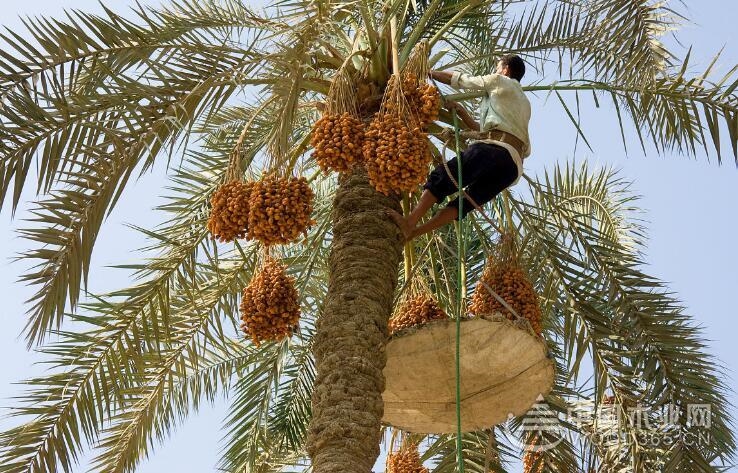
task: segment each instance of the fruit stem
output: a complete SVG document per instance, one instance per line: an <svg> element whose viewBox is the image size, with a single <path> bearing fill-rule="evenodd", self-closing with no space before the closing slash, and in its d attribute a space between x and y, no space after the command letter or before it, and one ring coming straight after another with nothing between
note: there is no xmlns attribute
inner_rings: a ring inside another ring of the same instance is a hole
<svg viewBox="0 0 738 473"><path fill-rule="evenodd" d="M512 238L515 230L513 223L511 207L509 190L505 190L503 197L503 201L505 216L506 223L505 227L507 232L508 232Z"/></svg>
<svg viewBox="0 0 738 473"><path fill-rule="evenodd" d="M391 39L393 74L400 74L399 52L398 48L397 27L397 18L393 15L390 20Z"/></svg>

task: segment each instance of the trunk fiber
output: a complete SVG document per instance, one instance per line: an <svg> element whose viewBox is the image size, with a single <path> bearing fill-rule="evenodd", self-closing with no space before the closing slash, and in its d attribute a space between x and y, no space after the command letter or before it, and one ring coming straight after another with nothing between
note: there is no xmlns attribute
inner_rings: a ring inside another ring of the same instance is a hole
<svg viewBox="0 0 738 473"><path fill-rule="evenodd" d="M385 347L388 335L388 325L402 252L398 228L384 212L389 208L399 210L399 200L379 194L371 186L363 168L340 177L333 210L333 243L329 263L330 273L328 290L323 313L318 319L314 345L317 374L312 400L312 418L308 434L307 447L315 473L370 473L379 453L380 423L383 413L382 393L384 389L383 369L386 362Z"/></svg>

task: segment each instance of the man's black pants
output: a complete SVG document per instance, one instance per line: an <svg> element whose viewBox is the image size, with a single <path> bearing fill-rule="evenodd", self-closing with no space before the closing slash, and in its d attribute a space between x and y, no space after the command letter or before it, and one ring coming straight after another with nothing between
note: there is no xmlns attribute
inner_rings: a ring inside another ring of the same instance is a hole
<svg viewBox="0 0 738 473"><path fill-rule="evenodd" d="M494 144L482 142L475 142L461 153L462 175L461 183L464 187L469 198L465 197L462 211L457 219L464 218L474 207L469 197L480 207L494 198L517 179L518 173L517 166L508 150L501 146ZM441 202L447 197L457 192L458 188L454 181L459 183L457 157L453 157L446 165L437 166L429 175L424 188L428 190ZM446 206L459 208L459 198L454 198Z"/></svg>

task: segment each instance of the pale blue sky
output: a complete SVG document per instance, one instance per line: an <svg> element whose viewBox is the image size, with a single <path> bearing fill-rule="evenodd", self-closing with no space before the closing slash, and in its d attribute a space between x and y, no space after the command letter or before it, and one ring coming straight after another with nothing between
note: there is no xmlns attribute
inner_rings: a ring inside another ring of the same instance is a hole
<svg viewBox="0 0 738 473"><path fill-rule="evenodd" d="M738 202L738 172L730 157L719 167L713 154L709 164L702 154L695 160L676 156L644 157L637 146L629 147L630 157L625 157L612 112L607 106L597 111L588 103L581 114L589 119L583 126L596 153L583 153L579 146L578 159L587 159L593 164L611 164L622 170L622 176L634 182L634 190L642 196L640 204L646 212L650 237L647 255L650 273L668 282L670 289L677 293L696 322L703 326L706 337L711 340L709 350L729 368L738 365L738 345L735 341L738 324L735 307L735 292L738 288L738 251L734 248L738 229L735 207ZM42 367L32 365L40 357L26 351L24 341L19 336L25 322L23 303L32 292L15 282L22 272L23 264L11 264L10 259L28 246L13 233L28 215L23 209L12 222L7 211L0 216L0 257L5 262L0 269L0 286L3 296L0 338L0 406L13 404L9 398L20 393L20 386L12 384L32 374L40 373ZM98 292L124 286L128 282L120 271L102 268L107 265L130 262L131 252L144 244L143 238L122 225L128 221L144 227L156 226L159 216L149 209L156 204L164 182L163 173L158 171L130 187L103 228L93 258L91 291ZM220 424L225 414L225 402L212 407L203 407L199 415L192 416L152 458L146 461L140 470L145 473L163 471L204 472L213 471L219 450ZM687 15L694 23L683 28L678 36L683 46L693 45L694 71L700 71L720 48L726 47L716 67L722 73L738 62L738 47L735 20L738 16L738 3L733 0L686 0ZM533 99L534 114L531 128L533 155L526 163L526 173L534 174L553 163L573 156L574 131L561 126L564 116L555 100L545 102L543 95ZM18 15L59 14L64 7L100 11L100 5L94 0L30 0L9 2L4 0L1 23L22 34ZM128 0L107 0L106 6L118 10L134 3ZM735 372L728 384L735 388ZM680 11L684 11L677 1L671 3ZM7 420L0 420L0 428L8 425ZM732 393L732 404L738 403L738 398Z"/></svg>

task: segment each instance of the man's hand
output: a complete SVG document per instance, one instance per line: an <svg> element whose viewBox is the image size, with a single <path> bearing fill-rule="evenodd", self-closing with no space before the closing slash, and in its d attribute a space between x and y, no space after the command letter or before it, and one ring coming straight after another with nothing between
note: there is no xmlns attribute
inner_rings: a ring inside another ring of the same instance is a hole
<svg viewBox="0 0 738 473"><path fill-rule="evenodd" d="M459 103L451 100L446 100L444 104L445 108L450 111L455 111L459 113L466 110Z"/></svg>
<svg viewBox="0 0 738 473"><path fill-rule="evenodd" d="M435 136L440 139L443 143L450 144L454 143L455 136L455 132L453 128L448 128L444 127L441 132L436 134Z"/></svg>
<svg viewBox="0 0 738 473"><path fill-rule="evenodd" d="M467 127L471 130L480 130L479 125L464 107L460 104L454 101L450 100L446 100L444 104L445 108L452 112L455 111L457 115Z"/></svg>

